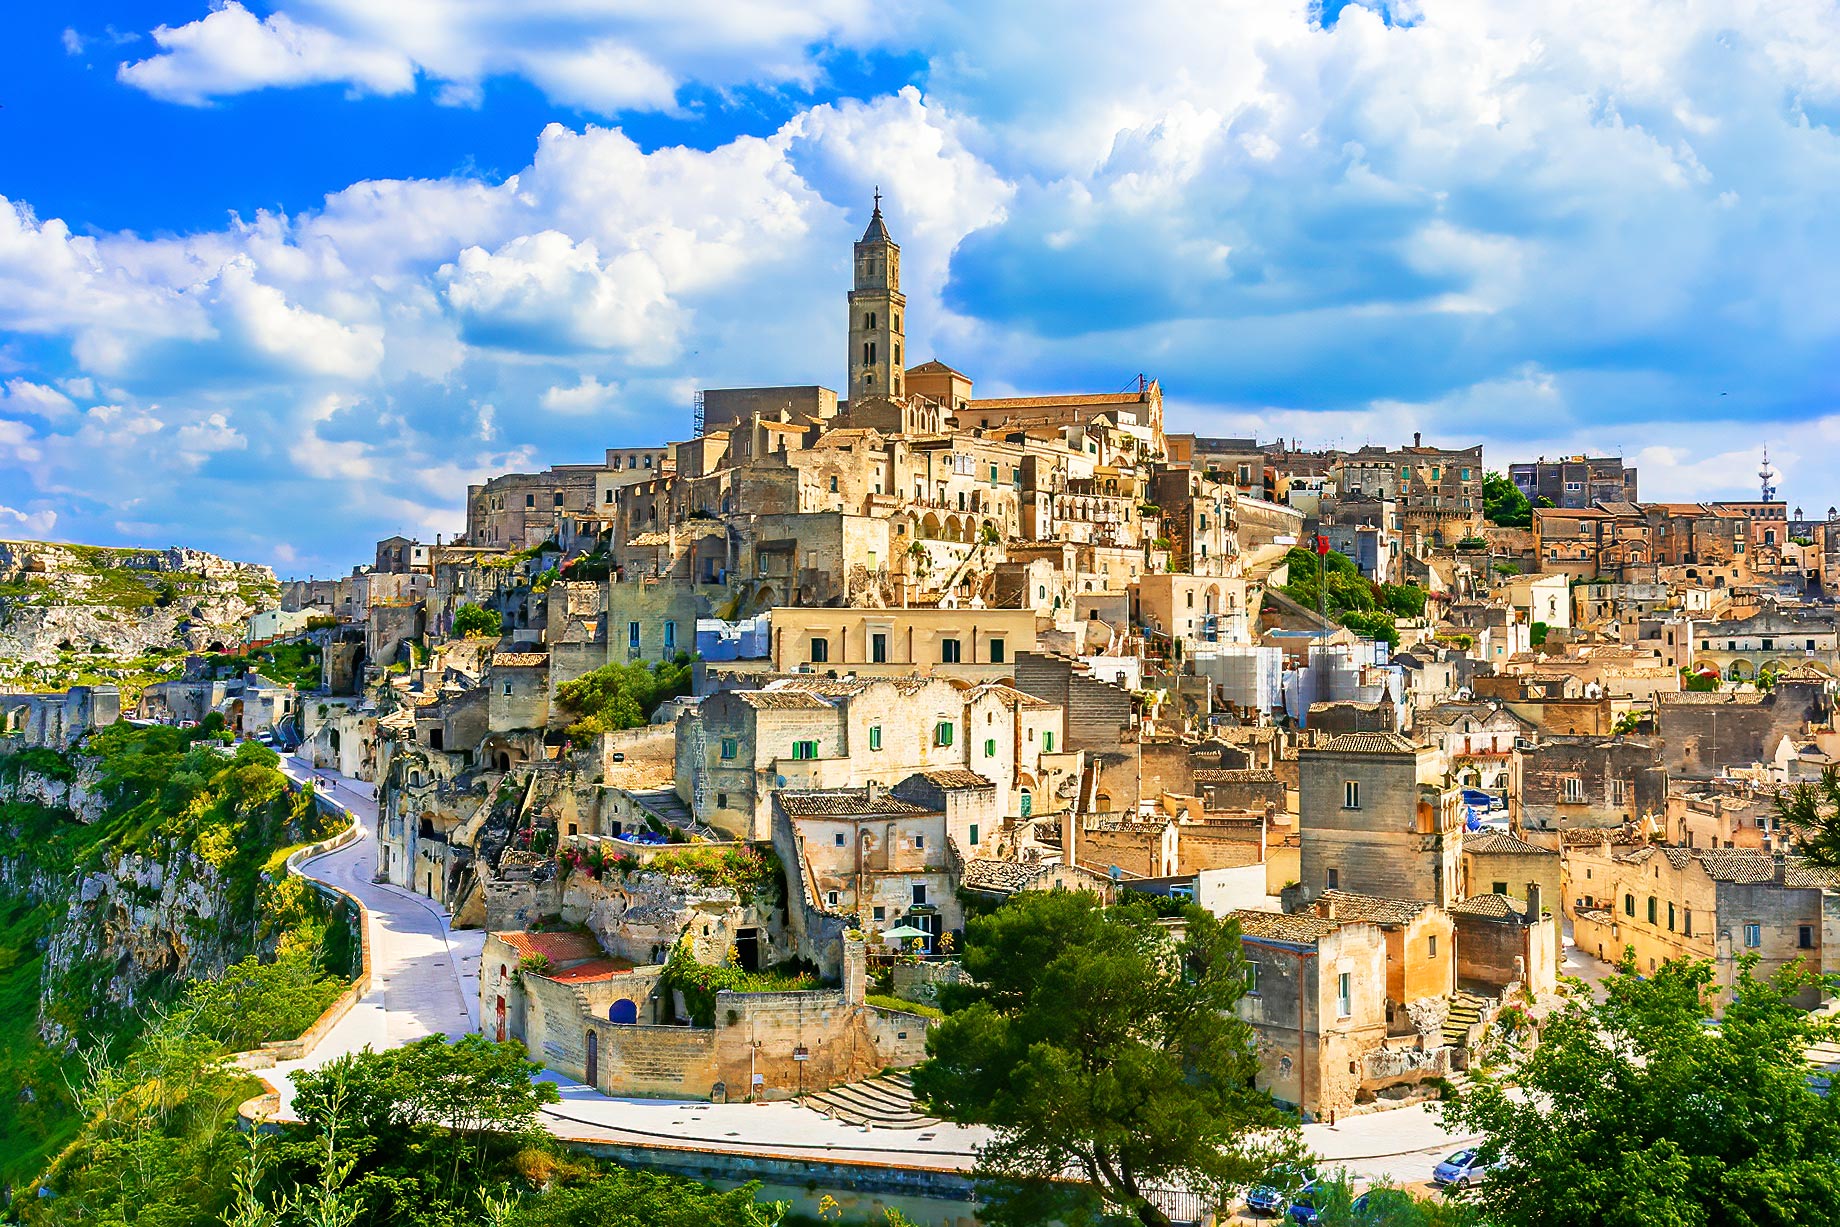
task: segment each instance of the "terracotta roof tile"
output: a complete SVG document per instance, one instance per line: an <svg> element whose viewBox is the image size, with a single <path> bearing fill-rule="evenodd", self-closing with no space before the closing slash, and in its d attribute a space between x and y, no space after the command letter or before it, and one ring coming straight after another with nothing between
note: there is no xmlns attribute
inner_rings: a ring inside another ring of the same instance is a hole
<svg viewBox="0 0 1840 1227"><path fill-rule="evenodd" d="M1333 919L1340 921L1364 920L1383 925L1401 925L1409 923L1425 910L1433 905L1429 902L1379 897L1337 890L1327 890L1316 901L1319 908L1326 903L1334 908Z"/></svg>
<svg viewBox="0 0 1840 1227"><path fill-rule="evenodd" d="M1275 772L1268 769L1243 768L1239 769L1199 769L1194 772L1195 784L1268 783L1278 782L1279 778Z"/></svg>
<svg viewBox="0 0 1840 1227"><path fill-rule="evenodd" d="M969 770L959 769L941 769L918 773L921 777L937 787L948 790L967 789L993 789L997 786L985 777Z"/></svg>
<svg viewBox="0 0 1840 1227"><path fill-rule="evenodd" d="M1342 921L1324 919L1309 913L1288 914L1258 910L1237 910L1232 915L1239 923L1243 936L1250 938L1259 938L1304 944L1313 944L1341 928Z"/></svg>
<svg viewBox="0 0 1840 1227"><path fill-rule="evenodd" d="M549 659L547 653L533 652L501 652L493 653L491 660L492 666L512 668L521 667L536 667L546 665Z"/></svg>
<svg viewBox="0 0 1840 1227"><path fill-rule="evenodd" d="M1524 920L1527 910L1524 902L1501 894L1491 893L1470 897L1452 904L1449 909L1452 914L1500 920Z"/></svg>
<svg viewBox="0 0 1840 1227"><path fill-rule="evenodd" d="M558 967L606 957L594 935L573 931L549 932L515 931L502 931L492 934L517 951L521 957L540 956L548 959L553 966Z"/></svg>
<svg viewBox="0 0 1840 1227"><path fill-rule="evenodd" d="M926 807L901 800L885 790L877 790L873 798L866 787L816 790L783 790L775 794L783 810L791 817L851 817L859 815L912 815L934 813Z"/></svg>
<svg viewBox="0 0 1840 1227"><path fill-rule="evenodd" d="M1496 831L1468 837L1464 841L1462 846L1463 852L1483 855L1534 855L1557 856L1557 852L1534 845L1507 832Z"/></svg>
<svg viewBox="0 0 1840 1227"><path fill-rule="evenodd" d="M548 978L560 983L573 984L607 981L632 972L634 964L628 960L608 957L592 959L543 974Z"/></svg>
<svg viewBox="0 0 1840 1227"><path fill-rule="evenodd" d="M804 690L760 690L735 692L738 699L757 709L830 711L832 706L819 696Z"/></svg>
<svg viewBox="0 0 1840 1227"><path fill-rule="evenodd" d="M1331 738L1316 749L1330 752L1349 753L1415 754L1418 748L1412 741L1395 733L1373 732L1360 732L1339 735Z"/></svg>

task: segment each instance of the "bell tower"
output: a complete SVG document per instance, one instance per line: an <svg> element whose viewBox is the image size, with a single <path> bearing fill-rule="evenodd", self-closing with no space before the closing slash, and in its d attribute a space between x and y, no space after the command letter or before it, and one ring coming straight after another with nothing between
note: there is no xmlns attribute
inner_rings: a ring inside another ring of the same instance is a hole
<svg viewBox="0 0 1840 1227"><path fill-rule="evenodd" d="M904 394L904 328L905 298L900 292L899 246L889 237L880 208L881 194L877 188L873 214L862 238L854 246L853 287L849 294L849 351L847 396L852 400L864 397L898 397Z"/></svg>

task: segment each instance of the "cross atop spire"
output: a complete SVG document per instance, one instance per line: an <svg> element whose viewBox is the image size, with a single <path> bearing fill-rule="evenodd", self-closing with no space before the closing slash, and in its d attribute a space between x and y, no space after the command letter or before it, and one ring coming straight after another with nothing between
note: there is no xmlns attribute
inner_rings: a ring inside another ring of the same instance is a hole
<svg viewBox="0 0 1840 1227"><path fill-rule="evenodd" d="M892 241L887 231L880 206L882 195L877 184L874 193L874 206L871 218L861 241L891 243Z"/></svg>
<svg viewBox="0 0 1840 1227"><path fill-rule="evenodd" d="M881 197L878 184L875 188L874 195L874 212L879 214L880 210L879 206Z"/></svg>

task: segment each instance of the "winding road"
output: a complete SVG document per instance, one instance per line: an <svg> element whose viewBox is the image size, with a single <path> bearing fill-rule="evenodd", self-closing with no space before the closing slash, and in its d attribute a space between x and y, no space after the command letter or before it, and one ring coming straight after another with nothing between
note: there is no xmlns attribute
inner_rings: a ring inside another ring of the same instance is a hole
<svg viewBox="0 0 1840 1227"><path fill-rule="evenodd" d="M437 1033L453 1038L478 1030L478 974L484 931L451 929L446 911L425 897L374 880L376 807L371 785L283 756L282 769L299 782L313 781L326 802L352 817L362 830L359 839L301 864L304 875L348 892L363 904L372 962L372 988L303 1060L282 1063L263 1073L280 1094L280 1117L291 1118L292 1074L365 1048L384 1049ZM539 1076L557 1084L562 1101L545 1110L545 1126L558 1137L584 1141L958 1171L969 1170L986 1132L980 1129L941 1125L918 1134L872 1130L840 1123L791 1102L722 1105L691 1101L613 1098L547 1071ZM1427 1179L1435 1162L1466 1140L1443 1129L1433 1109L1417 1106L1304 1126L1304 1139L1327 1162L1346 1166L1353 1175L1413 1184Z"/></svg>

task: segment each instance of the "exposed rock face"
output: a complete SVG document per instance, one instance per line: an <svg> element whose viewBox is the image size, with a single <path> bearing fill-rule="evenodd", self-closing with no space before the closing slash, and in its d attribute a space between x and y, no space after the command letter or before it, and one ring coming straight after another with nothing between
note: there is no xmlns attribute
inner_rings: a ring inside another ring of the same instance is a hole
<svg viewBox="0 0 1840 1227"><path fill-rule="evenodd" d="M189 977L216 976L249 951L255 935L231 913L231 888L215 867L192 851L178 849L154 833L136 850L105 849L100 860L71 873L42 840L19 839L8 830L4 844L11 850L0 855L0 894L46 904L53 919L37 943L45 955L40 975L40 1033L49 1045L72 1044L97 1023L99 1010L137 1008L153 984ZM102 810L90 764L80 764L76 779L66 784L23 769L12 784L0 784L0 801L34 800L51 809L71 809L68 821L94 822Z"/></svg>
<svg viewBox="0 0 1840 1227"><path fill-rule="evenodd" d="M62 676L86 667L106 672L111 660L128 660L163 652L201 651L216 642L229 646L241 642L248 617L260 609L274 606L278 589L272 568L233 561L190 549L140 550L0 541L0 682L10 677L53 687L69 681Z"/></svg>

